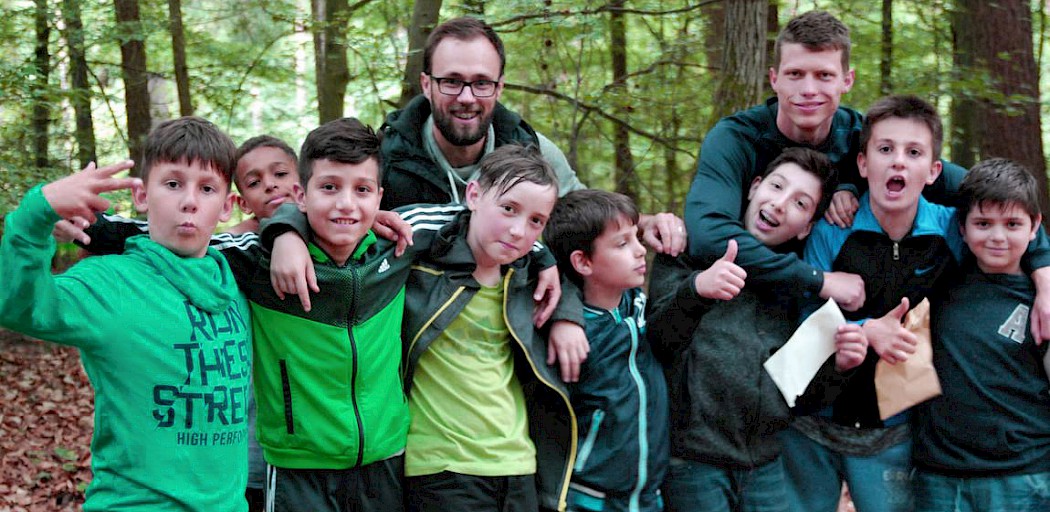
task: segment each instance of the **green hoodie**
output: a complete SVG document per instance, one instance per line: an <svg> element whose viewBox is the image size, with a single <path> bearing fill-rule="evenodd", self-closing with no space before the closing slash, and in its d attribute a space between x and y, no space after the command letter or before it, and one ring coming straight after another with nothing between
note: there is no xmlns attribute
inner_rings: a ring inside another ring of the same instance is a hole
<svg viewBox="0 0 1050 512"><path fill-rule="evenodd" d="M243 494L247 479L246 406L252 353L247 301L239 293L226 260L213 248L202 258L181 258L143 235L129 239L125 255L90 257L61 275L52 276L49 266L56 247L50 232L58 218L37 187L28 192L19 208L6 217L0 256L0 324L28 335L79 348L86 372L95 390L95 429L91 446L94 477L87 490L84 511L142 510L147 511L246 511Z"/></svg>

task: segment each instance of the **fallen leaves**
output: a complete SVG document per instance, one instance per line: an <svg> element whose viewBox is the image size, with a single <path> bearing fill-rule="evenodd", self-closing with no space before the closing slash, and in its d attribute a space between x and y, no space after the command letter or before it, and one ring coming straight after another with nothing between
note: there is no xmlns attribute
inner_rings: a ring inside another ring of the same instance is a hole
<svg viewBox="0 0 1050 512"><path fill-rule="evenodd" d="M77 350L28 339L7 331L0 330L0 420L0 512L72 511L80 509L84 499L84 491L91 478L90 440L93 429L93 392L81 366Z"/></svg>

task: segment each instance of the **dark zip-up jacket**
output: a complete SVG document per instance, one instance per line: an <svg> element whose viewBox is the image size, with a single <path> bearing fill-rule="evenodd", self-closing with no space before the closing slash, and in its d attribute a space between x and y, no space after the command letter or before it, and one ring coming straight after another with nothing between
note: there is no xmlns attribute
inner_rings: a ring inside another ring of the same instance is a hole
<svg viewBox="0 0 1050 512"><path fill-rule="evenodd" d="M536 281L536 271L545 266L536 263L536 250L502 269L503 315L511 336L515 370L525 393L530 435L537 452L537 489L541 507L565 511L569 480L576 454L576 421L566 388L554 369L546 364L546 340L532 325L533 297ZM481 287L472 276L476 264L466 237L471 212L464 210L450 223L440 230L428 253L419 259L409 276L405 305L406 312L402 338L405 345L403 370L406 392L411 393L414 370L420 358L430 345L453 321ZM578 301L574 306L563 301L559 308L580 312ZM407 221L413 222L412 212L401 212ZM576 323L583 324L582 313L577 313Z"/></svg>
<svg viewBox="0 0 1050 512"><path fill-rule="evenodd" d="M663 481L669 461L669 447L667 388L662 368L646 340L645 295L639 288L625 291L618 308L612 311L584 305L585 328L590 347L587 360L581 365L579 382L569 384L569 391L577 417L580 444L572 479L574 483L633 504L632 511L649 502L655 507L657 492Z"/></svg>
<svg viewBox="0 0 1050 512"><path fill-rule="evenodd" d="M405 108L388 114L381 129L384 135L381 147L383 162L382 184L384 192L380 208L387 210L418 203L442 204L452 202L453 196L447 176L434 162L426 150L422 138L422 127L431 114L431 104L423 94L412 99ZM492 126L495 134L495 147L510 143L539 144L535 131L517 114L497 103L493 112Z"/></svg>
<svg viewBox="0 0 1050 512"><path fill-rule="evenodd" d="M820 220L807 241L804 258L818 269L853 273L862 277L865 284L865 304L857 311L843 313L847 320L859 321L881 317L898 305L903 297L907 297L911 305L916 305L939 285L943 285L942 277L952 274L957 270L963 244L960 236L954 208L937 205L920 198L912 229L901 241L893 241L881 228L871 209L869 196L864 194L851 228L841 228ZM840 425L858 428L878 428L900 424L907 419L903 416L888 418L885 424L880 418L874 384L875 367L879 357L870 346L867 355L844 391L833 404L832 420Z"/></svg>
<svg viewBox="0 0 1050 512"><path fill-rule="evenodd" d="M696 293L694 282L698 271L692 270L684 257L677 259L658 254L651 272L648 338L667 369L670 404L671 456L729 469L752 469L775 460L783 450L777 434L789 425L792 412L763 366L764 362L787 342L797 325L800 310L792 295L745 287L738 296L728 301L704 299ZM807 390L796 402L795 412L811 412L818 409L822 400L828 403L845 385L846 377L835 371L833 356L819 371Z"/></svg>

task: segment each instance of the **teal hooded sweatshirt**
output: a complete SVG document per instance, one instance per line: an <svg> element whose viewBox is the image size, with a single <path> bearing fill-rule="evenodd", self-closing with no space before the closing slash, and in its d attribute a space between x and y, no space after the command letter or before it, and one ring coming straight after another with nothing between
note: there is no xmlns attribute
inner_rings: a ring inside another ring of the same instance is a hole
<svg viewBox="0 0 1050 512"><path fill-rule="evenodd" d="M239 291L226 260L213 248L202 258L182 258L143 235L129 239L125 255L91 257L59 276L51 276L50 263L56 248L50 231L58 218L37 187L28 192L18 209L7 216L0 251L0 325L28 335L80 348L82 363L95 391L95 425L91 448L94 477L86 491L85 511L244 511L247 474L246 410L251 356L251 340L248 304Z"/></svg>

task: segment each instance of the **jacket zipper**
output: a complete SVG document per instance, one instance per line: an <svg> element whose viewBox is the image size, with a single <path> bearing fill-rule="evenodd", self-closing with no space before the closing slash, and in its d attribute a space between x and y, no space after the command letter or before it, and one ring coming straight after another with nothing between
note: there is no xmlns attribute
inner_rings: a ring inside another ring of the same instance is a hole
<svg viewBox="0 0 1050 512"><path fill-rule="evenodd" d="M411 382L406 382L410 367L414 367L415 363L412 360L417 342L422 335L444 311L454 304L456 300L464 291L466 287L459 286L447 301L423 324L415 335L410 343L407 353L408 360L404 366L402 378L403 382L403 387L407 393L411 393Z"/></svg>
<svg viewBox="0 0 1050 512"><path fill-rule="evenodd" d="M635 489L631 493L629 503L629 510L634 511L639 510L640 494L647 480L648 460L648 429L647 420L648 404L647 390L637 365L637 356L639 345L639 333L633 317L629 317L625 320L631 335L631 349L629 357L629 371L638 388L639 397L638 436L639 447L638 476Z"/></svg>
<svg viewBox="0 0 1050 512"><path fill-rule="evenodd" d="M562 398L569 413L568 421L571 429L570 444L570 453L564 471L562 488L559 494L558 503L558 510L566 509L566 499L578 448L578 426L576 416L569 397L541 376L531 356L511 324L507 310L508 293L510 280L515 270L511 267L504 278L503 283L504 296L503 303L503 314L505 323L511 336L518 345L529 364L536 378Z"/></svg>
<svg viewBox="0 0 1050 512"><path fill-rule="evenodd" d="M363 430L363 423L357 398L358 354L355 337L353 331L355 324L356 308L360 291L360 282L358 273L356 268L348 267L351 273L352 283L351 306L349 310L347 330L351 353L351 366L350 395L358 432L358 453L354 468L362 465L365 448L365 436Z"/></svg>
<svg viewBox="0 0 1050 512"><path fill-rule="evenodd" d="M893 243L893 260L895 261L899 261L900 259L900 255L899 244L896 240Z"/></svg>

